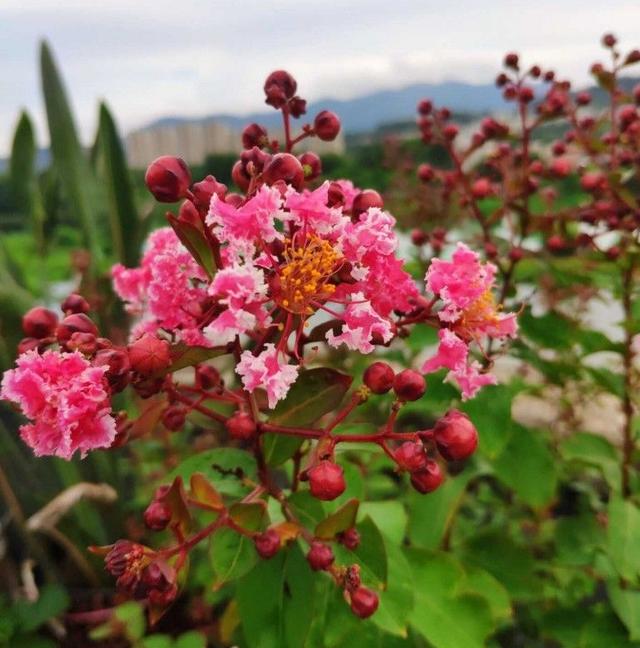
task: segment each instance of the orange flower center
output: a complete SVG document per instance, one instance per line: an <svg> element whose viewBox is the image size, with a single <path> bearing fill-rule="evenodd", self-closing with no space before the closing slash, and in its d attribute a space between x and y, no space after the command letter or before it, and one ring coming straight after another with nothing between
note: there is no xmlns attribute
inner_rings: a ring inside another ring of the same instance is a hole
<svg viewBox="0 0 640 648"><path fill-rule="evenodd" d="M470 339L474 338L478 329L499 322L498 313L498 308L493 293L488 289L483 293L463 311L461 316L454 326L455 331L463 338Z"/></svg>
<svg viewBox="0 0 640 648"><path fill-rule="evenodd" d="M336 286L328 282L329 278L338 270L341 260L341 256L331 245L328 241L322 239L315 235L311 235L307 238L302 246L298 246L290 239L285 240L284 258L285 262L278 272L280 280L280 292L278 300L282 307L293 313L300 314L311 314L315 310L310 306L311 302L325 300L332 295Z"/></svg>

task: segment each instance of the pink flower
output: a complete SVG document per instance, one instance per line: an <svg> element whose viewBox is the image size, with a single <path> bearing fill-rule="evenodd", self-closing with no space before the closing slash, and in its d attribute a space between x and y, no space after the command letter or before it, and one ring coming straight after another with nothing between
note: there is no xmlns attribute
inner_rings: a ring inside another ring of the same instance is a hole
<svg viewBox="0 0 640 648"><path fill-rule="evenodd" d="M465 400L474 396L482 386L496 383L496 379L493 375L486 373L480 373L481 367L477 361L468 362L469 348L467 343L450 330L445 328L439 331L439 337L440 341L436 355L425 362L421 369L422 373L431 373L442 368L450 369L446 379L454 379L458 382Z"/></svg>
<svg viewBox="0 0 640 648"><path fill-rule="evenodd" d="M359 351L364 354L371 353L375 348L371 341L376 333L384 342L389 341L393 334L390 322L379 315L372 307L371 303L367 301L362 293L352 295L352 302L348 304L342 316L344 323L340 334L336 335L331 331L327 331L326 338L328 343L332 346L336 347L343 343L350 349Z"/></svg>
<svg viewBox="0 0 640 648"><path fill-rule="evenodd" d="M352 208L354 199L361 191L360 189L354 186L350 180L343 179L339 179L334 181L335 184L339 185L343 192L345 200L344 210L349 212Z"/></svg>
<svg viewBox="0 0 640 648"><path fill-rule="evenodd" d="M209 293L218 299L219 304L227 307L202 331L216 346L232 342L235 337L255 328L259 324L264 324L268 317L264 307L266 301L267 286L264 280L264 275L261 270L252 266L234 266L217 271L215 276L209 288Z"/></svg>
<svg viewBox="0 0 640 648"><path fill-rule="evenodd" d="M182 245L172 229L168 227L153 232L149 237L146 251L138 268L128 269L119 264L112 268L114 290L126 302L128 311L142 317L131 336L135 338L146 332L155 334L160 328L173 334L179 339L194 344L210 346L210 342L201 333L200 324L203 313L202 305L207 302L206 275L187 250Z"/></svg>
<svg viewBox="0 0 640 648"><path fill-rule="evenodd" d="M233 256L251 256L255 249L255 243L261 240L267 242L282 238L281 234L275 229L274 218L280 214L282 200L280 193L277 189L264 185L249 200L239 207L226 203L214 194L211 201L209 212L206 218L206 223L213 227L213 232L220 241L228 244Z"/></svg>
<svg viewBox="0 0 640 648"><path fill-rule="evenodd" d="M358 220L354 223L349 220L346 223L340 240L345 257L352 262L360 262L367 253L379 254L384 256L393 254L399 245L394 229L396 221L389 213L376 208L370 208L360 215Z"/></svg>
<svg viewBox="0 0 640 648"><path fill-rule="evenodd" d="M310 228L321 234L329 234L339 225L348 219L343 215L341 208L332 208L327 206L328 198L329 182L326 182L313 191L296 192L293 188L289 188L286 195L285 205L291 215L286 218L293 221L298 226Z"/></svg>
<svg viewBox="0 0 640 648"><path fill-rule="evenodd" d="M0 392L0 397L19 404L23 413L34 422L20 427L21 438L32 448L37 456L54 455L69 460L77 450L83 458L89 450L112 446L116 433L116 425L111 413L108 388L104 376L107 366L94 367L80 353L65 353L49 350L40 355L35 351L27 352L18 357L16 369L5 372Z"/></svg>
<svg viewBox="0 0 640 648"><path fill-rule="evenodd" d="M235 371L241 376L244 387L247 391L252 392L257 388L262 388L266 390L270 409L274 408L277 402L285 397L291 385L297 379L298 367L281 361L277 350L274 344L268 343L259 355L255 356L249 351L244 351Z"/></svg>

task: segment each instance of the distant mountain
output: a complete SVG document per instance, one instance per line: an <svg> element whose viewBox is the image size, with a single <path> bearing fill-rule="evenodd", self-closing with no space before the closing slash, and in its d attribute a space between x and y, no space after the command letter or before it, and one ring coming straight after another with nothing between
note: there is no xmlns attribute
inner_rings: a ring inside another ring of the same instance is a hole
<svg viewBox="0 0 640 648"><path fill-rule="evenodd" d="M492 112L504 108L504 103L499 92L493 84L477 85L460 82L446 82L435 84L416 84L397 90L384 90L345 100L330 98L312 102L307 106L307 115L311 118L322 109L334 110L341 118L344 130L347 134L371 131L386 123L403 121L415 118L416 103L425 97L433 100L435 104L448 107L457 112ZM256 121L268 127L278 127L281 122L280 114L273 110L266 110L242 116L227 114L216 114L199 118L166 117L149 124L146 128L189 122L218 121L238 130L251 122Z"/></svg>

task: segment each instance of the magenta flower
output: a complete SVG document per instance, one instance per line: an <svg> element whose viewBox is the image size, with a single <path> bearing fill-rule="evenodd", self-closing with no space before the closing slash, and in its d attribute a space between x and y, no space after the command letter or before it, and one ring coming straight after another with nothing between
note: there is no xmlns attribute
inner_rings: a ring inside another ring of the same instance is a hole
<svg viewBox="0 0 640 648"><path fill-rule="evenodd" d="M104 376L107 366L95 367L78 352L64 353L48 350L41 355L34 351L29 351L18 357L16 369L5 371L0 392L0 397L18 403L26 417L36 422L23 425L20 429L22 439L32 448L37 456L54 455L69 460L77 450L83 458L89 450L110 447L116 435L116 424L111 414L109 390Z"/></svg>

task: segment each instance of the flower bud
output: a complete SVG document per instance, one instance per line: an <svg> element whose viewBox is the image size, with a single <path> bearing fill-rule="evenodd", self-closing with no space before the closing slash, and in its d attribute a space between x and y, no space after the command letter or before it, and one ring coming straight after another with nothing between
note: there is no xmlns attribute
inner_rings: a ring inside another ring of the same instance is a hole
<svg viewBox="0 0 640 648"><path fill-rule="evenodd" d="M420 247L424 245L428 242L429 238L427 233L422 230L418 228L414 228L411 232L411 241L415 246Z"/></svg>
<svg viewBox="0 0 640 648"><path fill-rule="evenodd" d="M245 127L242 133L242 144L244 149L250 149L254 147L263 148L268 144L268 135L266 129L262 126L256 123L252 123Z"/></svg>
<svg viewBox="0 0 640 648"><path fill-rule="evenodd" d="M433 178L435 174L432 166L426 163L418 165L417 172L417 176L419 180L425 183L430 182Z"/></svg>
<svg viewBox="0 0 640 648"><path fill-rule="evenodd" d="M328 199L327 203L329 207L336 207L345 205L345 196L344 191L340 185L335 182L330 182L328 190Z"/></svg>
<svg viewBox="0 0 640 648"><path fill-rule="evenodd" d="M555 176L559 178L563 178L569 175L571 171L571 163L567 158L559 157L554 159L549 168L550 172Z"/></svg>
<svg viewBox="0 0 640 648"><path fill-rule="evenodd" d="M590 93L586 91L581 91L576 96L576 103L581 106L585 106L591 103L592 98Z"/></svg>
<svg viewBox="0 0 640 648"><path fill-rule="evenodd" d="M90 310L90 306L87 300L79 294L72 293L62 302L61 307L62 311L67 315L81 313L88 313Z"/></svg>
<svg viewBox="0 0 640 648"><path fill-rule="evenodd" d="M144 512L143 517L145 525L151 530L156 531L161 531L165 529L171 520L171 509L167 503L160 501L152 501Z"/></svg>
<svg viewBox="0 0 640 648"><path fill-rule="evenodd" d="M238 160L238 161L234 163L231 173L232 180L238 188L242 191L247 191L249 187L251 180L245 169L245 167L242 161Z"/></svg>
<svg viewBox="0 0 640 648"><path fill-rule="evenodd" d="M444 128L442 132L445 139L449 141L453 141L457 136L459 132L459 128L453 124L447 124Z"/></svg>
<svg viewBox="0 0 640 648"><path fill-rule="evenodd" d="M248 413L244 412L238 411L226 421L226 428L231 437L237 440L248 441L255 437L257 428L254 420Z"/></svg>
<svg viewBox="0 0 640 648"><path fill-rule="evenodd" d="M393 388L398 398L404 401L413 401L417 400L423 396L426 390L426 382L423 376L416 370L406 369L395 376Z"/></svg>
<svg viewBox="0 0 640 648"><path fill-rule="evenodd" d="M294 97L297 87L297 83L293 76L286 71L282 70L276 70L269 75L266 80L264 86L264 90L266 97L265 102L275 108L278 109L285 105L288 100Z"/></svg>
<svg viewBox="0 0 640 648"><path fill-rule="evenodd" d="M293 118L298 118L306 113L306 100L305 100L298 96L294 96L289 102L289 112Z"/></svg>
<svg viewBox="0 0 640 648"><path fill-rule="evenodd" d="M314 130L319 139L326 141L331 141L336 138L340 131L341 125L340 120L336 114L331 111L324 110L317 114L314 120Z"/></svg>
<svg viewBox="0 0 640 648"><path fill-rule="evenodd" d="M340 543L348 549L353 551L359 547L360 541L360 535L356 528L352 527L347 529L343 532L338 535L338 539Z"/></svg>
<svg viewBox="0 0 640 648"><path fill-rule="evenodd" d="M178 431L185 425L187 411L184 406L178 404L170 406L165 409L162 415L162 422L167 429L173 431Z"/></svg>
<svg viewBox="0 0 640 648"><path fill-rule="evenodd" d="M444 476L438 463L431 459L427 459L425 468L417 472L411 474L411 484L416 490L422 494L426 494L434 491L440 486L444 479Z"/></svg>
<svg viewBox="0 0 640 648"><path fill-rule="evenodd" d="M508 255L510 260L514 262L517 262L521 260L524 256L524 250L519 247L515 247L510 249Z"/></svg>
<svg viewBox="0 0 640 648"><path fill-rule="evenodd" d="M128 348L129 359L133 370L140 374L147 375L160 371L169 367L171 363L170 346L168 342L160 339L154 335L145 333L133 343Z"/></svg>
<svg viewBox="0 0 640 648"><path fill-rule="evenodd" d="M265 559L269 559L276 555L280 549L281 545L281 539L277 532L273 529L268 529L268 530L254 537L254 542L258 555Z"/></svg>
<svg viewBox="0 0 640 648"><path fill-rule="evenodd" d="M97 336L98 330L94 322L84 313L78 313L67 316L63 319L57 327L56 332L57 341L64 346L75 332L88 333Z"/></svg>
<svg viewBox="0 0 640 648"><path fill-rule="evenodd" d="M329 501L333 500L340 496L346 489L346 485L342 467L328 460L322 460L308 471L308 476L311 494L320 500Z"/></svg>
<svg viewBox="0 0 640 648"><path fill-rule="evenodd" d="M425 469L427 462L427 458L423 444L411 441L408 441L401 444L394 452L394 457L399 467L412 473Z"/></svg>
<svg viewBox="0 0 640 648"><path fill-rule="evenodd" d="M297 190L301 189L304 183L304 171L301 163L296 157L288 153L275 154L263 171L263 179L268 185L272 185L279 181L283 181Z"/></svg>
<svg viewBox="0 0 640 648"><path fill-rule="evenodd" d="M89 356L93 355L97 349L97 341L96 336L90 333L75 332L71 336L69 340L67 341L66 346L69 351L78 351L83 354Z"/></svg>
<svg viewBox="0 0 640 648"><path fill-rule="evenodd" d="M567 242L562 236L558 235L553 235L547 239L547 247L550 251L555 252L559 252L565 250L567 246Z"/></svg>
<svg viewBox="0 0 640 648"><path fill-rule="evenodd" d="M457 410L451 410L437 421L433 431L439 453L448 461L458 461L466 459L474 453L478 444L478 434L475 427L467 415Z"/></svg>
<svg viewBox="0 0 640 648"><path fill-rule="evenodd" d="M322 542L317 541L313 541L307 554L307 560L312 570L317 571L322 571L328 569L333 563L335 558L333 551L330 546Z"/></svg>
<svg viewBox="0 0 640 648"><path fill-rule="evenodd" d="M379 597L375 592L365 587L361 586L350 593L350 606L353 613L360 618L365 619L374 614L378 607L379 603Z"/></svg>
<svg viewBox="0 0 640 648"><path fill-rule="evenodd" d="M37 350L42 341L38 339L30 337L25 337L20 340L17 347L17 351L18 355L25 353L32 350Z"/></svg>
<svg viewBox="0 0 640 648"><path fill-rule="evenodd" d="M298 158L303 168L305 180L315 180L322 172L322 166L320 158L318 155L312 152L306 152L298 157Z"/></svg>
<svg viewBox="0 0 640 648"><path fill-rule="evenodd" d="M205 390L209 390L218 387L222 386L222 379L218 370L210 365L202 364L195 367L195 375L196 385Z"/></svg>
<svg viewBox="0 0 640 648"><path fill-rule="evenodd" d="M52 311L43 307L34 307L22 316L22 327L26 336L39 339L54 335L58 321L57 315Z"/></svg>
<svg viewBox="0 0 640 648"><path fill-rule="evenodd" d="M519 100L523 103L528 103L532 101L535 97L533 89L529 86L524 86L520 88L518 95Z"/></svg>
<svg viewBox="0 0 640 648"><path fill-rule="evenodd" d="M617 39L613 34L609 33L606 33L602 38L602 45L608 48L612 48L616 45L617 41Z"/></svg>
<svg viewBox="0 0 640 648"><path fill-rule="evenodd" d="M368 189L357 194L353 201L352 212L354 216L358 216L370 208L378 208L382 209L384 206L384 201L378 192L374 190Z"/></svg>
<svg viewBox="0 0 640 648"><path fill-rule="evenodd" d="M149 166L145 175L145 183L152 195L160 202L171 203L179 201L187 196L191 182L191 175L188 167L184 160L178 157L170 156L162 156L153 161Z"/></svg>
<svg viewBox="0 0 640 648"><path fill-rule="evenodd" d="M192 191L195 203L197 208L204 211L208 210L212 198L215 193L217 195L223 199L227 191L227 187L225 184L218 182L213 175L208 175L201 181L192 185Z"/></svg>
<svg viewBox="0 0 640 648"><path fill-rule="evenodd" d="M418 103L417 108L418 113L423 116L428 116L431 112L433 108L433 103L429 100L423 99Z"/></svg>
<svg viewBox="0 0 640 648"><path fill-rule="evenodd" d="M386 393L392 388L395 376L394 370L386 363L378 361L371 364L365 371L363 377L364 384L375 394L382 394Z"/></svg>
<svg viewBox="0 0 640 648"><path fill-rule="evenodd" d="M512 52L507 54L504 59L504 66L512 69L517 70L519 63L519 58L518 54Z"/></svg>
<svg viewBox="0 0 640 648"><path fill-rule="evenodd" d="M471 188L471 192L475 199L482 199L487 197L491 195L493 191L491 183L487 178L479 178L473 182Z"/></svg>

